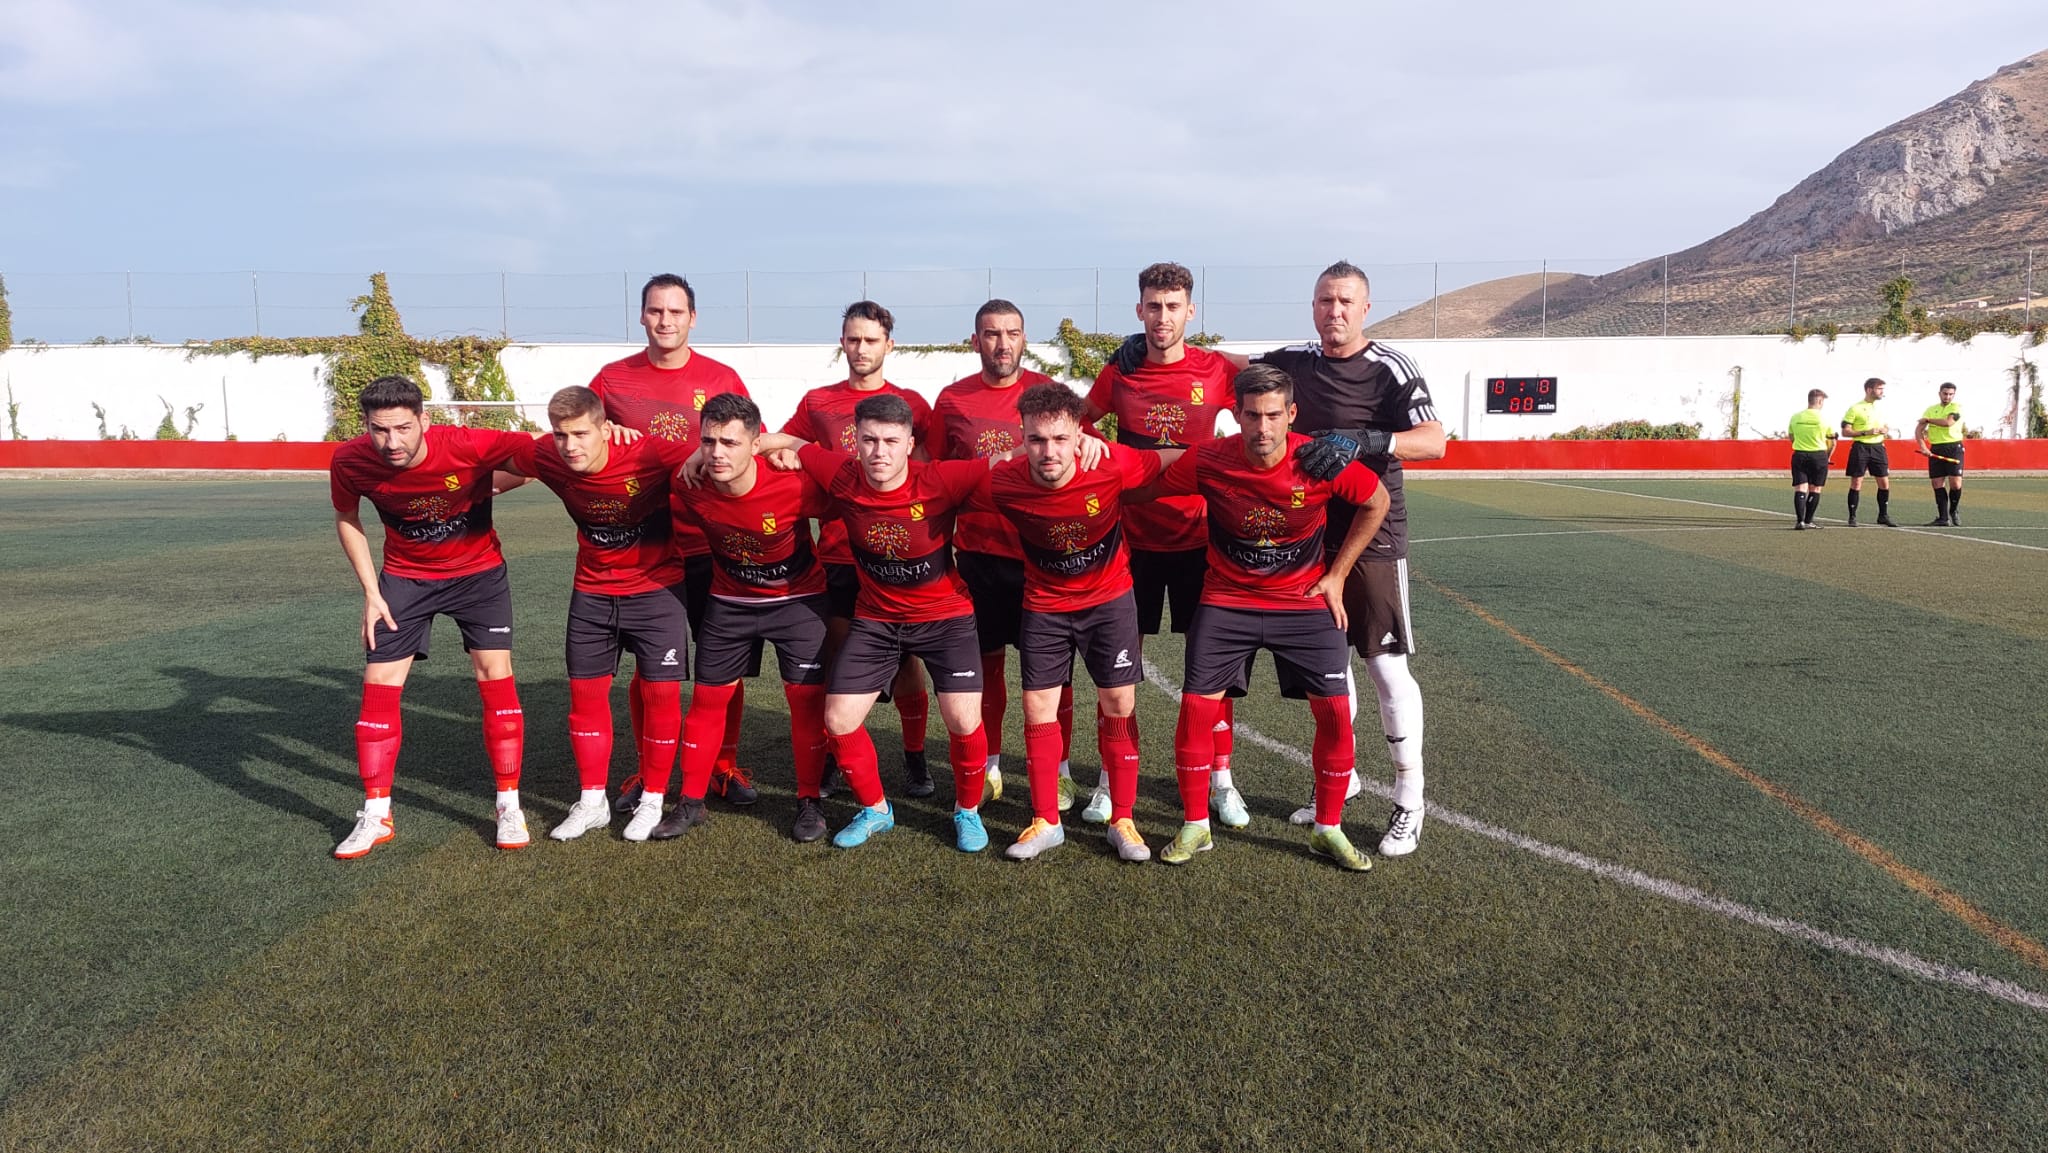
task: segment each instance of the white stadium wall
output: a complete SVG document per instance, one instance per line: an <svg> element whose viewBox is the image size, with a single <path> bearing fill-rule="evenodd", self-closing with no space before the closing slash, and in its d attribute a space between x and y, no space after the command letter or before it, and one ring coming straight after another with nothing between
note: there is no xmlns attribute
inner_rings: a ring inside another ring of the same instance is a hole
<svg viewBox="0 0 2048 1153"><path fill-rule="evenodd" d="M1831 394L1826 411L1834 415L1860 396L1860 381L1875 375L1890 382L1887 411L1893 426L1906 435L1943 380L1959 384L1968 428L1990 439L2015 436L2014 364L2044 358L2018 337L1980 336L1970 342L1843 337L1831 346L1819 338L1741 337L1419 340L1394 343L1426 376L1447 429L1467 441L1540 438L1581 425L1627 420L1700 423L1707 438L1727 437L1739 370L1741 401L1737 436L1746 439L1782 434L1786 419L1816 385ZM108 429L150 438L170 405L181 428L186 407L201 406L193 431L195 439L318 440L327 429L323 361L316 357L189 357L183 348L144 346L30 346L0 352L0 379L12 393L17 425L26 438L91 440L100 433L92 405L104 407ZM704 352L733 366L747 382L772 427L788 416L803 390L844 377L835 345L704 346ZM587 382L598 366L636 350L633 345L514 345L501 356L517 398L537 407L558 387ZM1487 415L1484 388L1489 376L1544 376L1558 381L1559 408L1555 415ZM928 396L978 367L972 353L898 354L890 360L889 378ZM1255 341L1226 344L1233 351L1258 352L1279 342ZM1054 346L1036 346L1039 355L1057 361L1063 355Z"/></svg>

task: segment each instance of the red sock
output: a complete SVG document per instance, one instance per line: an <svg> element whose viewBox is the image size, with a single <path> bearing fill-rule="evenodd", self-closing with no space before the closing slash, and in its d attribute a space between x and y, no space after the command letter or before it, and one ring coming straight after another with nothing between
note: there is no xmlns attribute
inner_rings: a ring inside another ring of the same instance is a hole
<svg viewBox="0 0 2048 1153"><path fill-rule="evenodd" d="M716 774L726 776L732 776L738 773L737 754L745 697L745 683L743 679L732 686L732 695L727 705L721 742L718 748Z"/></svg>
<svg viewBox="0 0 2048 1153"><path fill-rule="evenodd" d="M644 795L659 797L665 795L677 756L683 713L681 701L681 681L648 682L642 684L643 726L638 733L639 770Z"/></svg>
<svg viewBox="0 0 2048 1153"><path fill-rule="evenodd" d="M1060 824L1057 795L1059 750L1061 726L1056 722L1026 724L1024 733L1027 775L1031 806L1035 817L1051 824Z"/></svg>
<svg viewBox="0 0 2048 1153"><path fill-rule="evenodd" d="M956 806L968 809L978 808L982 798L989 750L984 729L979 727L969 734L949 736L949 751L956 787Z"/></svg>
<svg viewBox="0 0 2048 1153"><path fill-rule="evenodd" d="M570 679L571 700L568 721L569 739L581 789L602 789L608 784L614 737L609 693L613 682L612 676Z"/></svg>
<svg viewBox="0 0 2048 1153"><path fill-rule="evenodd" d="M869 808L883 802L884 793L879 774L877 752L865 728L857 728L851 732L835 736L828 734L828 744L850 789L860 804Z"/></svg>
<svg viewBox="0 0 2048 1153"><path fill-rule="evenodd" d="M1311 761L1315 771L1314 797L1317 824L1336 825L1341 821L1345 793L1355 764L1355 753L1348 698L1340 697L1311 697L1309 702L1315 721L1315 733L1311 753Z"/></svg>
<svg viewBox="0 0 2048 1153"><path fill-rule="evenodd" d="M516 789L519 785L523 755L523 717L514 676L500 679L479 681L478 688L483 704L484 742L497 789L501 791Z"/></svg>
<svg viewBox="0 0 2048 1153"><path fill-rule="evenodd" d="M1234 741L1234 700L1226 696L1222 701L1222 713L1214 733L1214 750L1212 766L1214 770L1230 770Z"/></svg>
<svg viewBox="0 0 2048 1153"><path fill-rule="evenodd" d="M698 684L695 688L690 706L682 724L682 775L681 796L689 800L702 800L707 793L728 715L730 701L736 691L737 685L712 685Z"/></svg>
<svg viewBox="0 0 2048 1153"><path fill-rule="evenodd" d="M400 700L404 686L366 683L362 686L362 697L355 732L360 774L367 798L389 797L395 775L395 766L402 740Z"/></svg>
<svg viewBox="0 0 2048 1153"><path fill-rule="evenodd" d="M629 713L631 729L636 738L644 732L644 711L645 707L644 690L645 682L640 675L636 663L636 670L629 684Z"/></svg>
<svg viewBox="0 0 2048 1153"><path fill-rule="evenodd" d="M1222 701L1184 693L1177 722L1175 740L1175 756L1178 788L1182 796L1185 820L1192 822L1207 819L1211 766L1214 754L1214 727L1222 712Z"/></svg>
<svg viewBox="0 0 2048 1153"><path fill-rule="evenodd" d="M899 715L900 725L903 736L903 747L906 752L921 752L925 749L930 697L921 682L914 693L897 693L894 697L894 705Z"/></svg>
<svg viewBox="0 0 2048 1153"><path fill-rule="evenodd" d="M1098 711L1098 748L1102 763L1107 770L1112 808L1112 821L1131 817L1137 789L1139 766L1138 731L1134 717L1111 717L1103 715Z"/></svg>
<svg viewBox="0 0 2048 1153"><path fill-rule="evenodd" d="M981 654L984 679L981 710L983 731L988 755L1000 757L1002 750L1002 737L1007 701L1005 674L1005 650L998 649L993 652Z"/></svg>
<svg viewBox="0 0 2048 1153"><path fill-rule="evenodd" d="M1056 714L1061 736L1060 761L1070 761L1074 724L1074 694L1072 684L1062 686Z"/></svg>
<svg viewBox="0 0 2048 1153"><path fill-rule="evenodd" d="M823 723L826 685L785 684L785 694L790 712L794 770L798 797L816 798L820 796L824 760L827 744Z"/></svg>

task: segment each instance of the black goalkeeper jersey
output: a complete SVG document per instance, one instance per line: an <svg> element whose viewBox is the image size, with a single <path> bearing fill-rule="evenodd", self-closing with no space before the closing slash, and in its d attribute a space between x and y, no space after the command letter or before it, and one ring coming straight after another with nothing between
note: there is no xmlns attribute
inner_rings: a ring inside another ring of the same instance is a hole
<svg viewBox="0 0 2048 1153"><path fill-rule="evenodd" d="M1409 358L1375 340L1350 357L1327 357L1319 343L1289 346L1251 358L1286 370L1293 381L1298 412L1293 429L1304 433L1371 428L1397 433L1439 419L1421 372ZM1366 552L1368 558L1386 560L1405 559L1408 541L1401 463L1390 459L1369 459L1364 462L1378 473L1391 498L1389 512ZM1337 499L1328 506L1327 542L1332 552L1343 539L1352 518L1353 507Z"/></svg>

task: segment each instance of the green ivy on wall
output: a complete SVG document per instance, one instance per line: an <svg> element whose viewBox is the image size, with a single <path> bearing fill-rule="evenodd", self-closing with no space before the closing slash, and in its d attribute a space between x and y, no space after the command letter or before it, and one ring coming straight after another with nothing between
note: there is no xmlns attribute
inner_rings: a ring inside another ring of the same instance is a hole
<svg viewBox="0 0 2048 1153"><path fill-rule="evenodd" d="M11 324L11 312L7 297L4 276L0 276L0 352L6 351L13 343Z"/></svg>

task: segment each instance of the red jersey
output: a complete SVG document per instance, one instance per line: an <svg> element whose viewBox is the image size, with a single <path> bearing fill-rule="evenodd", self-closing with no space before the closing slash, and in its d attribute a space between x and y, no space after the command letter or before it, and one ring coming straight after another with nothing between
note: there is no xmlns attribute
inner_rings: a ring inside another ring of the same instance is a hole
<svg viewBox="0 0 2048 1153"><path fill-rule="evenodd" d="M1188 346L1181 361L1168 365L1146 363L1130 376L1120 372L1113 361L1101 370L1088 396L1090 404L1117 417L1117 442L1139 448L1184 447L1214 439L1216 415L1234 408L1234 367L1227 359L1206 349ZM1206 540L1204 500L1198 496L1164 498L1134 505L1127 511L1126 520L1131 547L1151 551L1183 551L1202 548Z"/></svg>
<svg viewBox="0 0 2048 1153"><path fill-rule="evenodd" d="M1051 380L1043 374L1023 369L1014 385L1001 388L990 387L978 372L943 388L933 406L931 425L923 444L930 460L985 460L1023 447L1022 423L1016 408L1025 388ZM1023 555L1015 527L994 512L961 512L955 546L962 550L1022 559Z"/></svg>
<svg viewBox="0 0 2048 1153"><path fill-rule="evenodd" d="M1245 459L1242 434L1203 443L1183 455L1161 475L1158 491L1173 494L1197 493L1206 499L1208 544L1202 603L1231 608L1263 610L1323 610L1322 602L1305 599L1302 593L1324 575L1325 506L1333 496L1358 506L1368 502L1380 486L1371 470L1354 461L1329 482L1313 480L1294 460L1294 451L1311 438L1291 432L1280 462L1268 469L1257 469Z"/></svg>
<svg viewBox="0 0 2048 1153"><path fill-rule="evenodd" d="M1073 611L1093 607L1118 597L1133 587L1124 541L1122 491L1150 483L1161 471L1158 454L1117 445L1110 445L1108 458L1093 472L1078 471L1059 489L1045 489L1032 478L1030 460L1019 458L995 465L980 487L972 506L978 510L998 510L1018 531L1025 558L1023 608L1035 612Z"/></svg>
<svg viewBox="0 0 2048 1153"><path fill-rule="evenodd" d="M810 390L799 401L795 412L778 431L851 455L855 446L854 406L867 397L888 394L902 397L913 410L913 442L923 444L929 432L931 405L919 394L885 381L879 390L859 391L846 381ZM821 520L817 548L819 559L828 564L853 564L845 526L835 518Z"/></svg>
<svg viewBox="0 0 2048 1153"><path fill-rule="evenodd" d="M609 420L637 430L652 439L685 443L694 452L700 433L695 417L710 397L726 393L751 394L732 368L699 352L693 352L685 366L671 370L653 366L645 350L602 367L587 386L602 399ZM683 556L703 555L709 548L695 525L680 525L675 529L675 545Z"/></svg>
<svg viewBox="0 0 2048 1153"><path fill-rule="evenodd" d="M424 429L425 451L419 463L410 468L393 468L372 446L366 433L337 446L330 467L331 500L337 512L355 512L361 498L369 499L386 528L382 570L394 576L418 579L453 579L487 571L505 562L492 519L492 472L534 441L528 434L430 424Z"/></svg>
<svg viewBox="0 0 2048 1153"><path fill-rule="evenodd" d="M708 539L714 566L710 595L732 600L777 601L825 592L825 573L814 552L809 520L826 514L830 503L822 488L805 473L774 470L764 462L757 462L755 484L745 495L731 496L710 485L689 491L686 500L676 503L676 517L702 528Z"/></svg>
<svg viewBox="0 0 2048 1153"><path fill-rule="evenodd" d="M856 461L834 450L810 443L799 450L804 469L831 497L834 514L845 522L860 581L854 616L896 624L947 619L973 613L966 587L954 570L950 549L956 510L970 498L989 472L982 462L909 462L907 482L886 493L870 488Z"/></svg>
<svg viewBox="0 0 2048 1153"><path fill-rule="evenodd" d="M538 478L559 496L577 529L578 545L573 588L586 593L625 596L671 587L683 582L683 562L674 549L669 507L673 472L694 449L690 445L645 437L628 445L609 444L606 465L595 473L578 473L568 467L551 441L533 441L512 461L515 470Z"/></svg>

